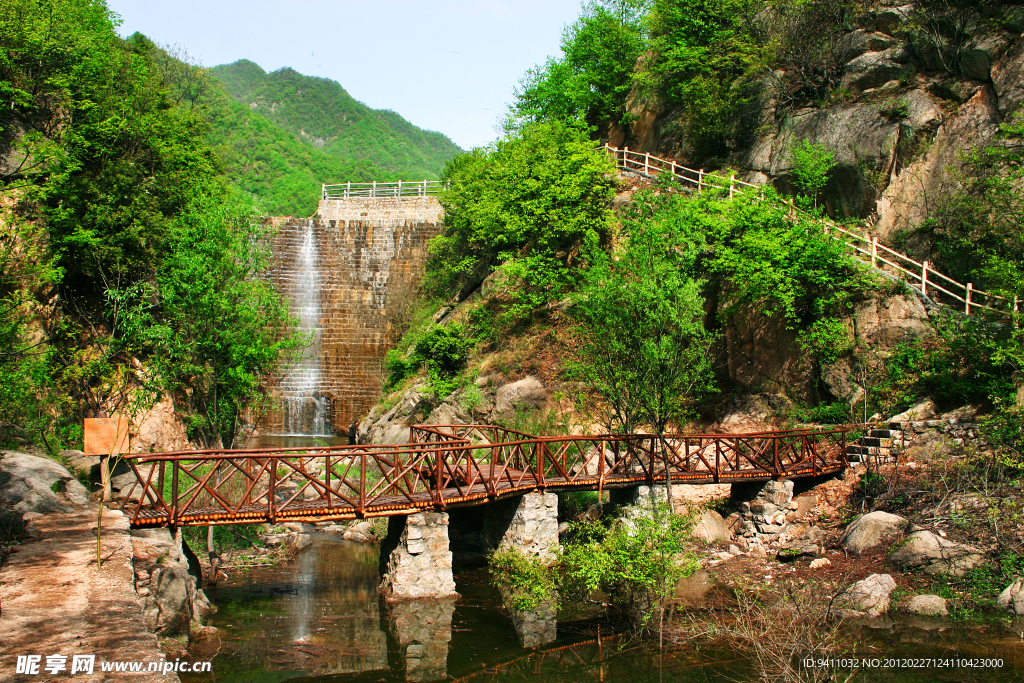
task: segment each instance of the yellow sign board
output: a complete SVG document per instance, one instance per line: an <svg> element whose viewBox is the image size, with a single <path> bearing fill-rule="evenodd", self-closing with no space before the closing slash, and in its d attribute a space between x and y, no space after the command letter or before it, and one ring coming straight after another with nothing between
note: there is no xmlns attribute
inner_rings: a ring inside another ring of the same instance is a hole
<svg viewBox="0 0 1024 683"><path fill-rule="evenodd" d="M121 415L105 418L84 418L84 451L86 455L106 455L127 453L129 444L129 420Z"/></svg>

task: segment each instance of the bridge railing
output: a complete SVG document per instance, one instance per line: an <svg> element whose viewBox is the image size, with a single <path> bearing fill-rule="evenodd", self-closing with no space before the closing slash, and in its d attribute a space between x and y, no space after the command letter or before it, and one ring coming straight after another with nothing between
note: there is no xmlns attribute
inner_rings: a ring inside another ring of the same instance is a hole
<svg viewBox="0 0 1024 683"><path fill-rule="evenodd" d="M658 435L642 434L548 437L535 437L489 425L435 425L414 427L414 436L431 440L392 446L346 446L315 448L219 450L130 455L126 460L138 479L124 503L134 525L166 525L173 526L338 519L406 514L453 505L469 505L537 490L598 489L656 483L716 483L754 479L813 476L840 470L846 463L845 429L817 432L805 430L743 434ZM473 440L474 434L501 440Z"/></svg>
<svg viewBox="0 0 1024 683"><path fill-rule="evenodd" d="M847 246L857 259L876 269L895 275L917 289L924 295L971 315L979 308L1003 316L1017 316L1021 310L1018 297L1010 299L974 288L973 283L962 283L937 271L926 261L917 261L879 242L876 235L869 237L850 230L833 221L817 219L827 234ZM730 199L740 196L764 197L764 187L727 176L707 172L703 169L691 169L680 164L645 153L632 152L627 148L619 149L606 144L605 148L621 169L654 178L668 172L688 190L698 192L714 189ZM801 211L790 202L791 212Z"/></svg>
<svg viewBox="0 0 1024 683"><path fill-rule="evenodd" d="M440 181L423 180L416 181L378 182L362 183L322 184L322 199L379 198L407 198L422 197L439 194L444 188L444 184Z"/></svg>

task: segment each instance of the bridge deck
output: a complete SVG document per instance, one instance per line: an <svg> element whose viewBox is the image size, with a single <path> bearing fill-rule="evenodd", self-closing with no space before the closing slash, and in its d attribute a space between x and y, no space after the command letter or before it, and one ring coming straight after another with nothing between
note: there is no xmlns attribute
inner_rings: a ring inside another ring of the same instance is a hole
<svg viewBox="0 0 1024 683"><path fill-rule="evenodd" d="M539 438L490 426L413 427L411 443L403 446L357 446L314 449L185 452L131 456L129 460L142 491L124 504L134 527L175 526L295 521L309 522L411 514L420 511L477 505L538 490L596 490L666 483L666 469L673 484L704 484L809 477L838 472L845 467L845 429L828 432L793 431L752 434L655 437L651 435L607 435L596 437Z"/></svg>

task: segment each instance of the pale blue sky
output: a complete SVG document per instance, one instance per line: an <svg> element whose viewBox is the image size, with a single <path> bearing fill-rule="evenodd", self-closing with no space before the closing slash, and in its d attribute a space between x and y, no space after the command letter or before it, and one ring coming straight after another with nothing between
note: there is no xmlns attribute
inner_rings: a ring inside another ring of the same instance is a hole
<svg viewBox="0 0 1024 683"><path fill-rule="evenodd" d="M495 128L525 70L558 53L562 29L579 15L581 0L108 0L108 6L122 17L121 35L140 31L161 44L178 45L206 67L247 58L269 71L289 66L304 74L336 79L354 98L374 108L394 110L419 127L443 132L464 149L485 144L496 138Z"/></svg>

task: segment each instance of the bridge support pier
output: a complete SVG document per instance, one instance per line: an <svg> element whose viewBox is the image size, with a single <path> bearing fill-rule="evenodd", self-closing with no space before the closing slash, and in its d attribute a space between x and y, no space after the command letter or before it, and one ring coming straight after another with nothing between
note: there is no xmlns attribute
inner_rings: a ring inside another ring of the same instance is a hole
<svg viewBox="0 0 1024 683"><path fill-rule="evenodd" d="M488 506L486 523L492 547L512 547L523 553L537 557L546 562L553 561L555 549L559 541L558 528L558 496L553 493L535 492Z"/></svg>
<svg viewBox="0 0 1024 683"><path fill-rule="evenodd" d="M662 484L653 486L642 485L633 487L610 489L610 497L612 502L621 505L640 505L649 506L661 504L667 504L666 486Z"/></svg>
<svg viewBox="0 0 1024 683"><path fill-rule="evenodd" d="M388 629L398 648L398 658L408 681L433 681L447 678L447 656L452 633L452 617L455 607L455 598L406 600L389 604L387 609Z"/></svg>
<svg viewBox="0 0 1024 683"><path fill-rule="evenodd" d="M447 513L425 512L406 516L394 516L389 518L388 536L382 544L380 561L383 578L379 590L389 602L409 599L457 597L452 570L452 554L449 548L448 528L449 520Z"/></svg>

